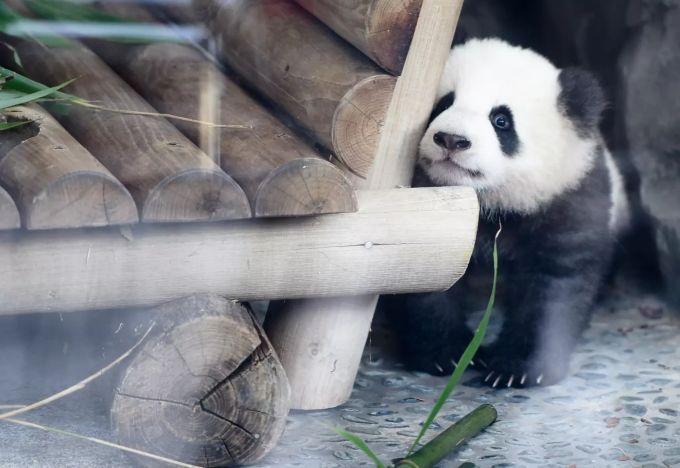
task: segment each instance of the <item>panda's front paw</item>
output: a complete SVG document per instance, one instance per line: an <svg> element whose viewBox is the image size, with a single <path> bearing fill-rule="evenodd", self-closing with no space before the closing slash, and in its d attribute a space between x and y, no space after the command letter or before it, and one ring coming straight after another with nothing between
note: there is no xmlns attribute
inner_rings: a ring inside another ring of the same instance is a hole
<svg viewBox="0 0 680 468"><path fill-rule="evenodd" d="M482 370L484 383L494 388L522 388L534 386L545 386L557 383L566 377L568 370L568 361L547 362L539 358L528 357L507 353L507 350L495 350L491 348L481 350L478 360L485 364L486 368Z"/></svg>

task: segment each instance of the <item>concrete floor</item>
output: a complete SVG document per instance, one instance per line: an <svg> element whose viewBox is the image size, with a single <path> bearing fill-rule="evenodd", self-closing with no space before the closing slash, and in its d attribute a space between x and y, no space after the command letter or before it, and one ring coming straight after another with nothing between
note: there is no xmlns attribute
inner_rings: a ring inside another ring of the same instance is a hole
<svg viewBox="0 0 680 468"><path fill-rule="evenodd" d="M481 403L493 403L499 411L499 420L490 428L441 463L441 467L456 467L469 460L481 467L540 466L545 467L680 467L680 326L676 315L665 309L656 300L620 292L598 310L573 359L571 376L559 385L543 388L490 390L480 384L481 376L470 370L434 424L434 429L444 428ZM371 465L362 453L329 430L327 425L343 427L362 436L385 461L403 454L446 380L404 371L375 340L367 350L350 402L331 411L293 412L281 442L260 466L347 467ZM68 348L79 328L73 317L43 316L36 326L33 318L0 318L0 404L20 404L40 399L98 369L107 356L98 356L92 347ZM120 467L133 466L125 454L92 443L0 422L0 467ZM100 438L112 439L108 425L106 378L80 392L26 415L25 419ZM17 325L24 327L32 322L30 333L2 333Z"/></svg>

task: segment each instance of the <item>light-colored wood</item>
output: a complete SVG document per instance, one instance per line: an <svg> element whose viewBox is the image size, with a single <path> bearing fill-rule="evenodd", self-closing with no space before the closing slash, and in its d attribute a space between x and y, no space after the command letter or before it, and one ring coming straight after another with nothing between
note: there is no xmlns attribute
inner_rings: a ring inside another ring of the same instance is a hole
<svg viewBox="0 0 680 468"><path fill-rule="evenodd" d="M359 212L324 215L304 218L256 220L162 226L138 225L125 235L114 228L80 231L25 232L20 236L0 233L0 314L46 311L59 312L151 305L197 293L214 293L238 299L274 299L410 292L446 289L464 272L473 248L478 210L476 196L470 188L436 188L358 192Z"/></svg>
<svg viewBox="0 0 680 468"><path fill-rule="evenodd" d="M371 324L372 315L365 312L375 308L379 296L365 295L333 299L308 299L301 301L275 301L268 312L266 323L267 334L271 337L273 346L283 358L282 362L290 381L294 383L291 394L291 407L304 410L331 408L342 404L349 398L356 373L356 364L361 360L367 331ZM289 315L291 306L300 325L304 326L304 334L289 326ZM338 382L349 382L350 384L337 385Z"/></svg>
<svg viewBox="0 0 680 468"><path fill-rule="evenodd" d="M333 151L336 157L354 173L365 176L378 143L378 138L395 83L395 78L385 74L373 63L292 1L268 0L235 0L227 2L216 0L194 0L221 44L221 57L252 86L295 119L313 138Z"/></svg>
<svg viewBox="0 0 680 468"><path fill-rule="evenodd" d="M13 200L4 188L0 185L0 230L16 229L21 226L19 213Z"/></svg>
<svg viewBox="0 0 680 468"><path fill-rule="evenodd" d="M447 59L462 6L464 0L423 0L420 16L402 75L398 80L393 98L390 104L377 153L364 187L374 189L384 189L399 186L410 186L418 151L418 146L427 125L428 118L434 105L438 85Z"/></svg>
<svg viewBox="0 0 680 468"><path fill-rule="evenodd" d="M377 297L373 300L363 299L351 311L348 305L353 303L348 297L324 300L304 300L290 303L276 316L277 327L268 334L277 345L277 350L286 370L290 370L293 408L324 408L341 403L340 396L349 395L360 363L360 355L355 351L364 347ZM418 145L434 102L436 90L453 37L463 0L423 0L422 8L405 66L390 104L377 153L369 177L364 180L356 178L355 185L370 189L410 185L416 158ZM289 350L298 352L295 343L308 343L320 336L326 337L333 335L333 341L319 340L319 355L335 355L340 357L336 365L343 369L342 373L331 372L330 362L312 358L307 354L288 354ZM477 220L458 218L459 228L465 225L476 232ZM319 314L312 330L306 324L312 314ZM365 328L358 330L354 323L363 323ZM453 253L442 249L437 255ZM329 388L335 388L333 392L324 394Z"/></svg>
<svg viewBox="0 0 680 468"><path fill-rule="evenodd" d="M289 407L289 387L283 368L262 330L244 306L217 296L204 295L189 297L165 304L150 312L155 323L150 335L126 368L116 389L111 410L112 426L121 444L193 465L206 466L227 466L255 463L272 449L283 432ZM135 457L135 461L146 467L168 466L144 457Z"/></svg>
<svg viewBox="0 0 680 468"><path fill-rule="evenodd" d="M397 75L401 73L409 48L416 24L422 0L295 0L331 28L339 35L348 41L386 70Z"/></svg>
<svg viewBox="0 0 680 468"><path fill-rule="evenodd" d="M5 111L5 115L12 120L32 122L3 132L0 147L0 182L13 193L22 214L24 228L34 229L74 228L136 223L138 219L137 209L131 196L120 182L46 112L36 105L18 107Z"/></svg>
<svg viewBox="0 0 680 468"><path fill-rule="evenodd" d="M246 218L250 216L250 208L245 194L239 185L164 118L153 116L127 115L119 113L71 106L66 114L56 116L64 127L126 186L138 205L141 220L145 222L179 222ZM130 111L156 113L154 109L137 94L92 52L84 46L75 43L70 47L47 47L32 41L20 41L15 45L28 74L37 80L52 86L77 77L67 91L108 108Z"/></svg>
<svg viewBox="0 0 680 468"><path fill-rule="evenodd" d="M157 109L163 112L195 119L210 119L224 124L244 127L216 129L181 121L173 122L181 131L209 154L216 145L220 166L241 185L246 193L256 216L265 217L305 215L357 211L356 198L352 184L336 166L322 159L316 152L224 75L211 61L198 51L188 46L168 43L137 46L97 42L93 47L104 59ZM137 19L143 17L138 9L129 5L110 5L106 9Z"/></svg>

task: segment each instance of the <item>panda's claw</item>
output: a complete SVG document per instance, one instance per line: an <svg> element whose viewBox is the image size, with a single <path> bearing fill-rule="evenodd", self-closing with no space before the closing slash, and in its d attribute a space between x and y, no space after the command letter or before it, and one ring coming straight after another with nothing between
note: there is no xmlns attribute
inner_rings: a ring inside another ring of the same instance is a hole
<svg viewBox="0 0 680 468"><path fill-rule="evenodd" d="M478 358L478 361L482 367L487 368L488 368L488 366L485 361L481 358Z"/></svg>
<svg viewBox="0 0 680 468"><path fill-rule="evenodd" d="M543 374L541 374L537 377L536 382L537 383L535 384L540 385L542 380L543 380Z"/></svg>
<svg viewBox="0 0 680 468"><path fill-rule="evenodd" d="M442 373L444 372L444 368L443 370L442 366L435 362L434 365L437 370Z"/></svg>
<svg viewBox="0 0 680 468"><path fill-rule="evenodd" d="M454 367L454 369L458 367L458 363L453 359L451 359L451 362Z"/></svg>
<svg viewBox="0 0 680 468"><path fill-rule="evenodd" d="M500 380L502 379L503 375L501 374L499 374L497 378L495 380L492 385L492 388L496 388Z"/></svg>
<svg viewBox="0 0 680 468"><path fill-rule="evenodd" d="M511 374L511 375L508 380L507 384L507 388L510 388L512 385L514 381L514 374Z"/></svg>
<svg viewBox="0 0 680 468"><path fill-rule="evenodd" d="M527 373L523 373L523 374L520 381L520 385L524 385L527 377Z"/></svg>
<svg viewBox="0 0 680 468"><path fill-rule="evenodd" d="M484 382L488 382L490 378L491 378L494 373L494 371L490 371L487 375L485 379L484 378Z"/></svg>

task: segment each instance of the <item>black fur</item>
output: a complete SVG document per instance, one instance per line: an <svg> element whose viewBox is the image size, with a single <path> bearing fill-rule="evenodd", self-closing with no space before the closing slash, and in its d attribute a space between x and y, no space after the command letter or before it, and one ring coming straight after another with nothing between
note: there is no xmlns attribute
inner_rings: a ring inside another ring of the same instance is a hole
<svg viewBox="0 0 680 468"><path fill-rule="evenodd" d="M589 72L576 68L566 68L561 70L558 78L561 88L559 99L559 105L567 116L574 124L580 136L587 137L592 135L598 128L606 103L602 89L596 78Z"/></svg>
<svg viewBox="0 0 680 468"><path fill-rule="evenodd" d="M514 118L511 109L503 104L491 110L489 117L500 144L503 153L508 156L512 156L516 154L519 148L519 138L515 126ZM499 113L503 113L509 120L510 126L506 129L500 129L493 125L493 117Z"/></svg>
<svg viewBox="0 0 680 468"><path fill-rule="evenodd" d="M432 122L436 117L452 106L455 100L455 92L451 91L439 99L432 112L429 119L428 124Z"/></svg>
<svg viewBox="0 0 680 468"><path fill-rule="evenodd" d="M477 354L476 362L494 373L487 383L492 384L501 376L498 385L506 386L511 376L513 386L524 386L540 384L545 385L560 381L567 373L570 354L581 332L588 325L592 305L610 260L614 242L608 226L610 202L610 184L604 158L601 150L594 166L577 188L555 199L540 212L532 215L506 214L491 220L481 215L476 245L468 271L458 283L445 293L385 297L381 306L397 314L393 320L401 330L405 363L411 368L437 374L449 374L473 335L464 323L469 312L482 308L490 291L493 239L500 221L503 227L498 243L499 253L499 277L497 302L505 312L505 320L497 340ZM478 278L487 283L484 287L474 288ZM527 377L522 385L521 378L525 373Z"/></svg>

